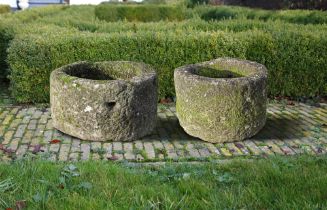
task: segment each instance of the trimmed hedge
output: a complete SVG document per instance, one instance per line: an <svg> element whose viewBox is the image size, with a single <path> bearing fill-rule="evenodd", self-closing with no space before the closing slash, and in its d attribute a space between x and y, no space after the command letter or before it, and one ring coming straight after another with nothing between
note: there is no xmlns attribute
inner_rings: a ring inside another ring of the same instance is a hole
<svg viewBox="0 0 327 210"><path fill-rule="evenodd" d="M49 76L52 70L66 64L81 60L97 61L112 60L122 60L141 61L151 64L158 70L159 80L159 93L161 97L174 95L173 76L174 68L187 64L208 60L219 57L237 57L256 61L265 64L269 70L269 95L310 96L327 93L326 83L327 79L327 38L324 32L313 33L299 30L290 31L281 29L271 33L267 33L256 30L236 33L224 32L208 32L190 31L186 34L179 32L170 33L164 32L155 33L151 32L98 34L88 33L55 34L46 36L30 35L17 37L10 46L8 59L11 70L11 87L14 97L20 102L49 102Z"/></svg>
<svg viewBox="0 0 327 210"><path fill-rule="evenodd" d="M151 64L158 69L160 97L174 96L173 75L174 68L186 64L199 62L225 56L243 58L256 61L265 64L270 71L269 90L269 95L300 96L310 96L327 94L327 35L327 24L321 24L292 24L282 19L272 20L268 18L264 21L258 17L246 19L240 16L222 21L206 21L196 17L179 22L128 22L124 21L110 22L98 20L95 16L95 7L89 6L71 6L67 7L51 7L39 8L0 16L0 71L9 64L10 68L11 89L14 97L20 102L49 102L49 75L52 70L60 66L80 60L100 61L109 60L124 60L141 61ZM194 12L200 14L213 8L203 7L197 7ZM308 11L291 11L305 14ZM254 10L256 14L267 11Z"/></svg>
<svg viewBox="0 0 327 210"><path fill-rule="evenodd" d="M11 8L10 5L8 5L0 4L0 14L8 13L11 12Z"/></svg>
<svg viewBox="0 0 327 210"><path fill-rule="evenodd" d="M183 8L174 6L166 5L139 4L124 5L118 4L101 4L96 7L95 12L96 17L101 20L105 20L111 22L122 20L133 21L150 22L154 22L164 20L182 20L186 18L186 14Z"/></svg>
<svg viewBox="0 0 327 210"><path fill-rule="evenodd" d="M285 10L273 11L257 9L253 9L241 7L225 6L221 6L217 7L200 7L196 8L196 10L203 20L220 20L241 18L242 19L254 19L266 21L269 20L279 20L284 22L300 24L327 24L327 13L322 11L296 10Z"/></svg>
<svg viewBox="0 0 327 210"><path fill-rule="evenodd" d="M315 10L313 9L322 10L327 10L327 0L211 0L212 5L213 4L218 4L235 5L251 7L267 9L275 9L273 10L280 9L308 9Z"/></svg>
<svg viewBox="0 0 327 210"><path fill-rule="evenodd" d="M37 8L30 9L23 12L19 12L7 14L0 16L0 78L6 78L8 71L8 66L6 62L7 56L7 49L11 40L17 35L21 33L24 34L42 33L43 31L44 25L40 24L38 27L29 26L30 23L36 22L41 19L47 16L51 16L60 12L66 9L66 7L60 6L49 6L41 9Z"/></svg>

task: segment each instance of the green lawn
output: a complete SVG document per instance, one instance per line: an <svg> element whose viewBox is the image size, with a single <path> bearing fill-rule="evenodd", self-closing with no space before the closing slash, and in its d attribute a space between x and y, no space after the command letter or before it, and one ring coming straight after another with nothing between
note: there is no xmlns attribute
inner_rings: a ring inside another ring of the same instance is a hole
<svg viewBox="0 0 327 210"><path fill-rule="evenodd" d="M327 157L317 157L303 156L294 158L272 158L250 161L240 161L236 160L225 164L210 163L204 164L169 164L160 167L146 166L138 167L109 162L89 162L77 163L76 166L63 163L58 164L41 161L34 161L30 160L20 161L10 165L0 163L0 209L13 208L17 205L27 205L27 209L155 209L327 209Z"/></svg>

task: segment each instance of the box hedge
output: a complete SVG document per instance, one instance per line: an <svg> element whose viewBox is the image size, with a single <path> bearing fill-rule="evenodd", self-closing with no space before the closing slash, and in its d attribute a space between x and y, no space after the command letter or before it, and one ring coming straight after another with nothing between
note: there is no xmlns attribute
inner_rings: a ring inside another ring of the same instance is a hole
<svg viewBox="0 0 327 210"><path fill-rule="evenodd" d="M174 68L187 64L208 60L219 57L234 57L250 59L265 64L269 70L269 95L310 96L327 93L326 83L327 79L327 38L324 33L313 33L302 31L296 31L280 30L273 33L267 33L255 30L236 33L224 32L203 32L195 31L186 33L180 32L159 32L155 33L145 31L136 33L132 32L104 34L100 34L85 32L61 34L48 34L47 36L35 35L21 36L14 39L9 49L8 59L11 70L11 87L14 97L20 102L49 102L49 76L52 70L66 64L81 60L97 61L110 60L124 60L141 61L151 64L157 69L159 76L159 93L161 97L174 95L173 76Z"/></svg>
<svg viewBox="0 0 327 210"><path fill-rule="evenodd" d="M184 8L175 6L167 5L138 4L125 5L117 4L101 4L95 8L95 16L101 20L104 20L112 22L122 20L132 21L149 22L154 22L162 20L170 20L168 21L177 20L182 20L186 18L186 12Z"/></svg>
<svg viewBox="0 0 327 210"><path fill-rule="evenodd" d="M30 10L13 14L0 16L0 75L4 75L2 71L9 63L12 94L20 102L49 102L49 75L52 70L66 64L81 60L99 61L108 60L127 60L142 61L153 65L158 70L160 96L174 96L173 75L174 68L186 64L199 62L225 56L250 59L265 64L269 70L269 95L302 96L327 95L327 24L292 24L282 19L273 20L268 18L264 21L259 18L243 18L239 17L222 21L206 21L196 17L180 22L130 22L126 21L110 22L98 20L95 16L95 7L85 6L71 6L69 7L54 7ZM199 7L193 10L197 13L208 11L208 7Z"/></svg>
<svg viewBox="0 0 327 210"><path fill-rule="evenodd" d="M8 67L6 62L7 56L7 52L6 52L10 42L16 35L21 34L25 34L42 33L42 29L44 28L44 24L39 24L37 27L29 26L30 23L36 22L45 17L48 16L59 13L67 7L59 6L51 6L40 9L36 8L27 10L22 12L18 12L7 14L0 16L0 78L6 78L8 71Z"/></svg>
<svg viewBox="0 0 327 210"><path fill-rule="evenodd" d="M326 12L314 10L310 11L311 10L277 10L273 11L258 9L253 9L249 8L228 6L211 7L205 6L207 7L198 7L194 10L200 15L202 19L207 20L222 20L239 18L246 19L254 19L266 21L269 20L279 20L284 22L300 24L327 24L327 16Z"/></svg>
<svg viewBox="0 0 327 210"><path fill-rule="evenodd" d="M12 10L11 9L10 5L8 5L0 4L0 14L8 13Z"/></svg>

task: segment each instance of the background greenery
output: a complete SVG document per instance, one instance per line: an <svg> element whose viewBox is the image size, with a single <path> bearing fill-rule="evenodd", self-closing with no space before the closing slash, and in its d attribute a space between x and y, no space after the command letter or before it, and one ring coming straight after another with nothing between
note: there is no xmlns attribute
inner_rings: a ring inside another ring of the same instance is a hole
<svg viewBox="0 0 327 210"><path fill-rule="evenodd" d="M166 5L146 4L137 4L128 6L119 4L118 5L112 4L102 4L96 7L95 13L96 17L100 19L100 20L104 20L112 22L124 20L131 21L149 22L153 22L163 20L173 21L174 20L182 20L186 18L186 15L183 7L179 7Z"/></svg>
<svg viewBox="0 0 327 210"><path fill-rule="evenodd" d="M157 70L159 77L159 97L174 96L173 73L174 68L187 64L199 62L221 57L235 57L257 61L266 65L269 70L269 96L275 96L279 95L296 97L327 95L327 37L326 12L301 10L287 11L269 11L237 7L217 7L199 6L188 9L184 6L186 20L171 21L155 19L148 23L151 18L143 22L134 18L133 9L129 10L130 21L123 20L112 22L101 20L96 16L96 11L105 5L95 6L53 6L29 10L0 16L0 75L9 77L11 81L11 88L13 96L20 102L49 102L49 76L52 70L63 65L80 60L102 61L107 60L125 60L142 61L153 65ZM165 6L169 8L179 8L184 5L174 3ZM141 7L154 8L153 4L147 3ZM119 5L105 4L106 7L123 7ZM134 9L134 5L123 6ZM135 17L140 15L136 12ZM113 19L118 18L112 15Z"/></svg>
<svg viewBox="0 0 327 210"><path fill-rule="evenodd" d="M0 4L0 14L7 13L8 13L12 10L11 9L9 5L6 5Z"/></svg>
<svg viewBox="0 0 327 210"><path fill-rule="evenodd" d="M278 9L310 9L327 10L327 0L268 0L215 0L187 0L187 4L192 7L197 5L206 4L219 4L234 5L251 7L269 9L275 10Z"/></svg>

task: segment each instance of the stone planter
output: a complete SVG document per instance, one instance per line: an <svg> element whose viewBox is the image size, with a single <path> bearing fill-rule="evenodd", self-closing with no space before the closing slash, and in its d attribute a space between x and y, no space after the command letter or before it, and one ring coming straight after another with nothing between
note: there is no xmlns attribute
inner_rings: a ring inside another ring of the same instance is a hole
<svg viewBox="0 0 327 210"><path fill-rule="evenodd" d="M266 118L266 104L267 98L266 94L267 70L263 65L254 62L229 58L220 58L218 59L193 65L189 65L181 67L175 70L174 77L177 101L176 104L177 115L181 125L188 134L209 142L215 143L239 141L253 136L265 126Z"/></svg>
<svg viewBox="0 0 327 210"><path fill-rule="evenodd" d="M50 97L53 126L63 132L84 140L101 141L111 140L114 141L128 141L140 138L151 133L155 126L157 113L157 77L154 69L148 65L141 63L122 61L114 61L110 62L102 62L96 63L80 62L65 66L53 71L50 77Z"/></svg>

